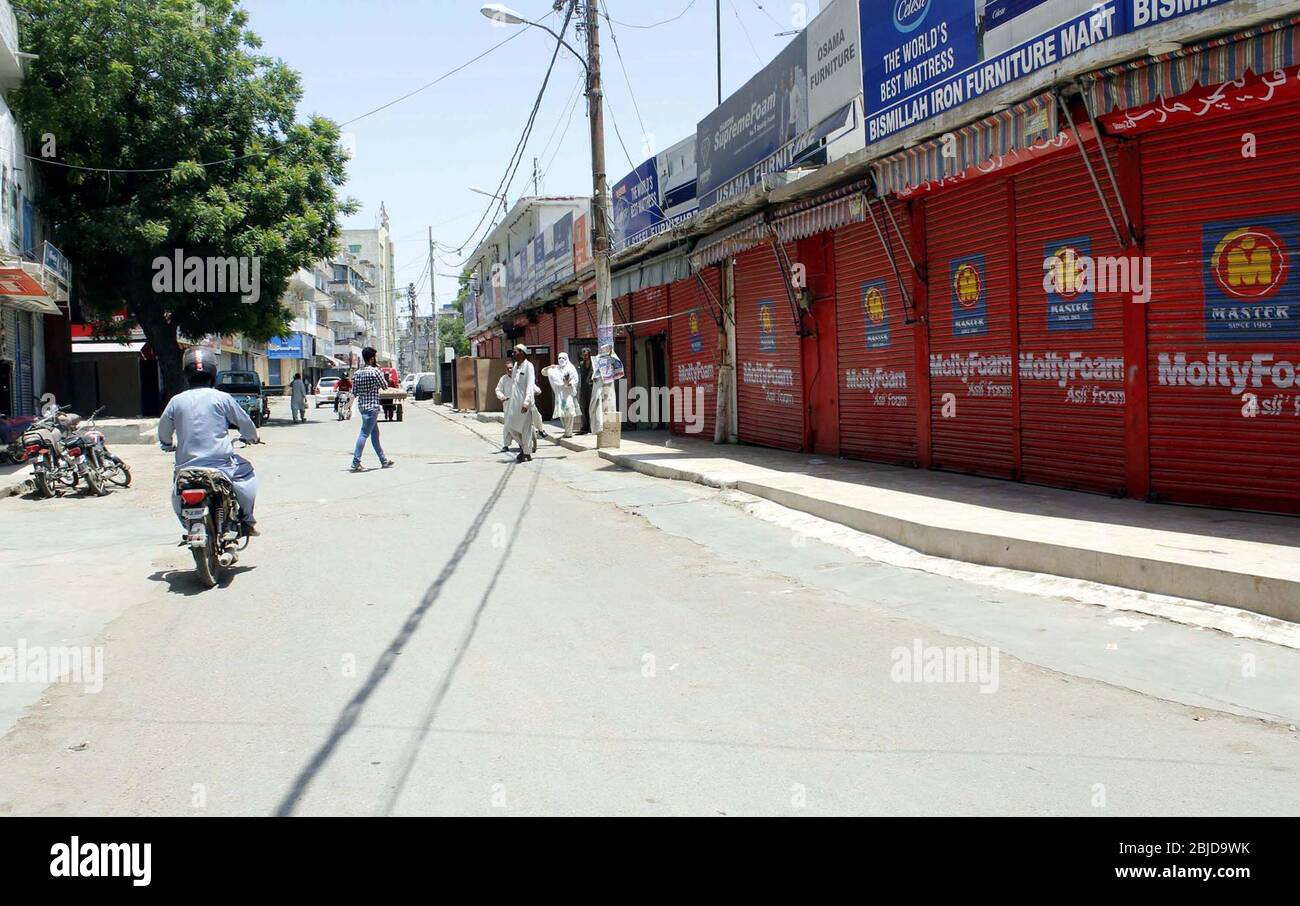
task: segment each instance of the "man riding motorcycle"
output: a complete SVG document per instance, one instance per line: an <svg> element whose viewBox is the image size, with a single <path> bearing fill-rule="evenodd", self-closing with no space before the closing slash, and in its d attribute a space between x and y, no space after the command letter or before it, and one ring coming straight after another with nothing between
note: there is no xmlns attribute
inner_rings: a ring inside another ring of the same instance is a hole
<svg viewBox="0 0 1300 906"><path fill-rule="evenodd" d="M232 396L213 388L217 372L216 357L212 350L204 347L190 347L183 356L183 370L190 389L171 399L158 423L158 439L163 450L175 453L175 469L208 468L220 470L230 481L241 509L246 533L251 536L258 535L253 514L258 482L252 464L235 453L227 433L230 427L238 428L244 442L259 443L258 430L248 415ZM181 500L173 485L172 501L177 517L181 518Z"/></svg>

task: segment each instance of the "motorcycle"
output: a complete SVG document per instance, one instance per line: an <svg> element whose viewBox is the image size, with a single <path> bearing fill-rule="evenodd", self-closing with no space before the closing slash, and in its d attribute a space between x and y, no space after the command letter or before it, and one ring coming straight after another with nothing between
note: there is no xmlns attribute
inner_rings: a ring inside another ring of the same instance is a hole
<svg viewBox="0 0 1300 906"><path fill-rule="evenodd" d="M104 410L101 406L86 420L72 413L61 417L60 426L62 433L61 440L63 455L73 474L72 487L83 480L91 492L98 496L104 496L108 491L101 453L103 446L103 435L93 428L93 419Z"/></svg>
<svg viewBox="0 0 1300 906"><path fill-rule="evenodd" d="M132 478L130 469L124 461L108 450L105 437L94 424L95 417L103 411L102 407L78 427L78 433L87 442L86 451L90 466L97 475L98 486L92 485L92 489L101 496L106 492L105 482L124 488L130 486Z"/></svg>
<svg viewBox="0 0 1300 906"><path fill-rule="evenodd" d="M352 415L352 404L353 396L350 391L345 390L337 392L335 407L337 420L350 420Z"/></svg>
<svg viewBox="0 0 1300 906"><path fill-rule="evenodd" d="M24 432L20 441L25 458L32 463L34 484L37 494L44 498L52 498L61 486L75 487L80 477L65 451L63 440L65 430L71 430L80 421L78 417L65 415L70 407L64 406L54 410L28 427Z"/></svg>
<svg viewBox="0 0 1300 906"><path fill-rule="evenodd" d="M187 530L182 543L189 545L201 583L208 588L216 587L223 571L237 563L239 553L247 547L250 539L241 508L230 480L222 471L210 468L187 467L176 470L175 489L181 501L181 519ZM248 442L240 440L247 447Z"/></svg>

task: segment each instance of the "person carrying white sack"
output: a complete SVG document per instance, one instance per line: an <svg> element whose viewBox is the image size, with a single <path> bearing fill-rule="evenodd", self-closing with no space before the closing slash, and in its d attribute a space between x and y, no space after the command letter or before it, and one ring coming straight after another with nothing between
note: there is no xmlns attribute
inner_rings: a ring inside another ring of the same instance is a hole
<svg viewBox="0 0 1300 906"><path fill-rule="evenodd" d="M576 369L571 363L566 353L559 353L556 364L548 367L545 372L552 386L554 397L554 410L553 417L559 419L563 425L565 438L572 437L575 425L581 415L578 400L578 374Z"/></svg>

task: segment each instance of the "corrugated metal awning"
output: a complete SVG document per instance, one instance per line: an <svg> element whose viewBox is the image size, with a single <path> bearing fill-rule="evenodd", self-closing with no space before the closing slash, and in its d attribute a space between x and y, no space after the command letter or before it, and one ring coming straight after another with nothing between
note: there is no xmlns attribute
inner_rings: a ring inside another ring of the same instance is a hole
<svg viewBox="0 0 1300 906"><path fill-rule="evenodd" d="M871 188L871 180L861 180L838 188L811 199L784 206L777 211L772 221L772 225L782 242L791 242L852 223L863 221L866 217L862 192Z"/></svg>
<svg viewBox="0 0 1300 906"><path fill-rule="evenodd" d="M896 153L873 164L880 193L902 194L994 163L1000 165L1000 159L1020 151L1028 151L1044 145L1056 137L1058 132L1058 114L1053 94L1042 94L988 117L916 146Z"/></svg>
<svg viewBox="0 0 1300 906"><path fill-rule="evenodd" d="M764 213L760 211L736 223L714 235L701 240L689 256L691 264L696 271L701 270L705 267L717 264L765 240L769 233L769 228Z"/></svg>
<svg viewBox="0 0 1300 906"><path fill-rule="evenodd" d="M1173 53L1128 62L1097 71L1083 81L1093 111L1099 115L1141 106L1188 93L1198 86L1207 87L1240 80L1248 71L1260 76L1300 64L1300 16L1186 47Z"/></svg>
<svg viewBox="0 0 1300 906"><path fill-rule="evenodd" d="M685 251L679 251L642 262L636 265L613 274L611 298L617 298L636 291L672 283L690 276L691 271L689 258Z"/></svg>

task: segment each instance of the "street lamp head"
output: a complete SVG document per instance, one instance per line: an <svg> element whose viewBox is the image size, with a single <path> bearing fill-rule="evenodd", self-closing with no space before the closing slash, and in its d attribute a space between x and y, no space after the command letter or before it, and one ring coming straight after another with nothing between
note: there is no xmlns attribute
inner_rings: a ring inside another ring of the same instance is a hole
<svg viewBox="0 0 1300 906"><path fill-rule="evenodd" d="M480 10L482 15L496 22L511 25L519 25L528 24L528 20L516 12L501 4L495 3L483 4Z"/></svg>
<svg viewBox="0 0 1300 906"><path fill-rule="evenodd" d="M492 193L475 185L471 185L467 187L469 191L491 198L499 198L502 196Z"/></svg>

